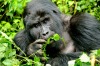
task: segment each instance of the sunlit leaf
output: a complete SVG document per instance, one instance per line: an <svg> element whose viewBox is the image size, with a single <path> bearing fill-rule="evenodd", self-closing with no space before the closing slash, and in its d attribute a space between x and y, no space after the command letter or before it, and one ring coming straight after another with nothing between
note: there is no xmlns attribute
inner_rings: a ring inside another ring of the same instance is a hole
<svg viewBox="0 0 100 66"><path fill-rule="evenodd" d="M90 62L90 57L88 56L84 53L80 56L79 60L80 58L81 62Z"/></svg>
<svg viewBox="0 0 100 66"><path fill-rule="evenodd" d="M8 46L8 44L6 43L2 44L0 44L0 52L4 52Z"/></svg>
<svg viewBox="0 0 100 66"><path fill-rule="evenodd" d="M50 64L46 64L46 66L52 66Z"/></svg>
<svg viewBox="0 0 100 66"><path fill-rule="evenodd" d="M12 61L13 60L7 59L3 61L3 64L7 66L12 66Z"/></svg>
<svg viewBox="0 0 100 66"><path fill-rule="evenodd" d="M58 34L54 34L52 38L56 41L60 40L60 36Z"/></svg>
<svg viewBox="0 0 100 66"><path fill-rule="evenodd" d="M9 53L9 57L11 57L15 55L17 53L15 52L17 51L13 50Z"/></svg>
<svg viewBox="0 0 100 66"><path fill-rule="evenodd" d="M35 62L39 62L40 60L40 58L36 56L35 55L34 60Z"/></svg>
<svg viewBox="0 0 100 66"><path fill-rule="evenodd" d="M69 5L70 6L74 4L74 1L68 1Z"/></svg>
<svg viewBox="0 0 100 66"><path fill-rule="evenodd" d="M34 66L41 66L43 65L39 62L36 62Z"/></svg>
<svg viewBox="0 0 100 66"><path fill-rule="evenodd" d="M5 58L5 53L4 52L0 52L0 61L4 56Z"/></svg>
<svg viewBox="0 0 100 66"><path fill-rule="evenodd" d="M72 61L68 61L68 66L74 66L75 62L75 60L70 60Z"/></svg>

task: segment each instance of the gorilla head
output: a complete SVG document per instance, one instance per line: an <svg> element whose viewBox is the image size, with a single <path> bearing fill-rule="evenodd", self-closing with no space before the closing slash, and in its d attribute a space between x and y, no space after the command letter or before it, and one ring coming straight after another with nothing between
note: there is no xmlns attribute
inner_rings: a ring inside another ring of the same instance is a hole
<svg viewBox="0 0 100 66"><path fill-rule="evenodd" d="M60 13L58 9L54 7L56 6L50 2L49 4L49 1L50 0L47 0L48 3L47 3L44 1L38 2L34 0L32 2L28 3L28 4L25 10L27 12L23 13L25 14L24 22L26 29L29 33L32 39L33 37L34 40L39 39L47 39L48 38L52 35L56 33L60 34L58 35L63 35L61 33L63 30L62 23L61 25L62 21L60 17Z"/></svg>

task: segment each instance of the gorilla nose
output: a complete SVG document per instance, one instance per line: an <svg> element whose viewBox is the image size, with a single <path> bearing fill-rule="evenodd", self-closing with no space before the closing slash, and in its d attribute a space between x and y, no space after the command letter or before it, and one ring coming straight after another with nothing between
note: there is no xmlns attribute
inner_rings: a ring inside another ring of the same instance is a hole
<svg viewBox="0 0 100 66"><path fill-rule="evenodd" d="M49 39L49 32L43 32L41 37L43 37L41 38L46 40L48 37Z"/></svg>
<svg viewBox="0 0 100 66"><path fill-rule="evenodd" d="M50 33L49 32L45 32L41 35L46 36Z"/></svg>

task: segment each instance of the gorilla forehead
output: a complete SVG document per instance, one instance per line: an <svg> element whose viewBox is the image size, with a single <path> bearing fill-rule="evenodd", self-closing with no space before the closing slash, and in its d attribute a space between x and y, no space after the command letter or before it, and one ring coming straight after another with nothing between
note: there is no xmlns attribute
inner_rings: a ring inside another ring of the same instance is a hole
<svg viewBox="0 0 100 66"><path fill-rule="evenodd" d="M54 10L59 13L60 13L60 12L54 3L53 3L49 0L44 1L46 0L33 0L27 4L26 9L27 12L25 13L31 12L29 13L34 12L36 12L42 10L43 11L50 12ZM39 1L39 2L38 3L38 1ZM41 2L40 3L40 1L41 1Z"/></svg>

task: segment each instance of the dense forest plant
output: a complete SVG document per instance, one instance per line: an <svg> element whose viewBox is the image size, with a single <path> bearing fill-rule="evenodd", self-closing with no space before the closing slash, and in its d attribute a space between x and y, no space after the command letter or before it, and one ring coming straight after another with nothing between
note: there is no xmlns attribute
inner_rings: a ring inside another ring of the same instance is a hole
<svg viewBox="0 0 100 66"><path fill-rule="evenodd" d="M75 14L77 12L85 12L90 13L90 14L95 16L96 18L100 20L100 15L99 17L100 13L100 3L99 5L100 1L98 0L52 0L56 5L57 3L58 8L60 9L62 13L69 14Z"/></svg>
<svg viewBox="0 0 100 66"><path fill-rule="evenodd" d="M35 64L35 66L42 66L44 65L40 63L40 59L36 56L34 59L30 59L27 57L20 56L16 54L16 50L20 50L21 52L21 49L14 44L13 39L16 33L22 29L24 28L23 23L23 15L22 15L27 2L31 1L29 0L0 0L0 66L20 66L18 65L23 66L32 66L34 62ZM78 0L52 0L58 7L62 13L73 15L74 14L77 12L87 12L93 15L99 20L100 20L100 7L99 3L100 1L98 0L80 0L82 1ZM83 53L83 54L79 59L71 61L69 61L69 66L75 66L73 65L77 66L79 65L80 66L91 66L89 65L95 66L93 65L99 66L100 62L97 58L100 56L100 50L95 50L95 52L94 50L90 56L87 56L87 55ZM12 45L16 48L17 49L14 49L12 49ZM18 57L22 58L21 60L16 58L18 58ZM86 61L87 59L87 62L84 62L84 57ZM45 49L44 50L45 52Z"/></svg>

